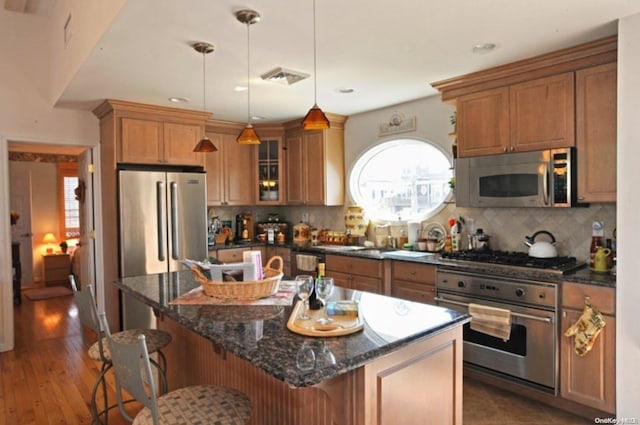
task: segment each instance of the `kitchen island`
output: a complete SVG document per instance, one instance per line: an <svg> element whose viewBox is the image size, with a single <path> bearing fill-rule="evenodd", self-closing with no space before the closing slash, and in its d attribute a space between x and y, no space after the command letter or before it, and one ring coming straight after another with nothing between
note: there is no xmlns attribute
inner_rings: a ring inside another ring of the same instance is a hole
<svg viewBox="0 0 640 425"><path fill-rule="evenodd" d="M127 278L114 282L118 288L152 307L156 313L158 328L170 332L174 338L167 350L169 385L171 389L198 383L210 383L230 386L248 394L253 404L252 424L342 424L367 425L397 423L416 424L429 423L462 424L462 325L470 320L469 316L452 310L364 292L336 288L333 299L353 299L359 301L365 329L351 335L329 338L313 338L292 333L285 326L293 306L174 305L170 302L198 286L190 270ZM310 351L312 366L308 364Z"/></svg>

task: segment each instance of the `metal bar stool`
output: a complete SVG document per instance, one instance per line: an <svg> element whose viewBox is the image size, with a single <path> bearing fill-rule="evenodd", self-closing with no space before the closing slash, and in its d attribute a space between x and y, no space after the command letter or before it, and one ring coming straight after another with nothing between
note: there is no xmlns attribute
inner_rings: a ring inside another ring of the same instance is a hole
<svg viewBox="0 0 640 425"><path fill-rule="evenodd" d="M118 404L109 405L108 401L105 375L112 367L112 358L106 342L105 330L102 326L98 315L94 291L92 285L88 285L86 289L82 291L78 290L74 276L69 274L69 280L74 293L74 297L82 327L81 332L84 345L88 348L88 354L91 359L102 362L100 372L92 390L91 403L92 423L102 423L100 417L104 414L104 424L108 423L108 411ZM158 354L159 362L153 359L149 360L159 371L161 387L160 392L165 393L167 389L166 382L166 359L161 349L169 345L172 338L168 332L152 329L131 329L112 334L112 338L122 342L138 342L138 335L144 335L148 352ZM103 409L99 411L96 399L101 386L103 394ZM97 341L90 339L86 332L85 327L96 333Z"/></svg>
<svg viewBox="0 0 640 425"><path fill-rule="evenodd" d="M133 420L133 425L188 424L211 424L242 425L248 423L251 415L251 403L246 394L227 387L208 385L197 385L180 388L157 398L145 336L140 334L136 343L118 341L110 336L105 314L101 312L100 317L107 336L107 343L112 356L113 366L116 378L116 393L121 415L129 421ZM122 396L123 389L145 406L133 419L125 412Z"/></svg>

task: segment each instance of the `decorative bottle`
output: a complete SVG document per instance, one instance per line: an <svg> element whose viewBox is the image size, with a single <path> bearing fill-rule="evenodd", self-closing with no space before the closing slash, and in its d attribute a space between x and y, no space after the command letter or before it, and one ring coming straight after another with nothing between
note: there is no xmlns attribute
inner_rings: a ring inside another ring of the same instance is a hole
<svg viewBox="0 0 640 425"><path fill-rule="evenodd" d="M309 308L312 310L319 310L322 306L320 302L317 298L316 289L315 285L309 297ZM325 273L325 263L321 262L317 263L316 283L324 279Z"/></svg>

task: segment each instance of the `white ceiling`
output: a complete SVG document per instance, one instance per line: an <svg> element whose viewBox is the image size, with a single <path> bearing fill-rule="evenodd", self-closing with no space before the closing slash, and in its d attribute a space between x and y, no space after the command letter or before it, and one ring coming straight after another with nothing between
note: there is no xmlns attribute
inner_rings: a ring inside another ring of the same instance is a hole
<svg viewBox="0 0 640 425"><path fill-rule="evenodd" d="M356 0L316 0L318 105L326 112L350 115L436 94L429 83L563 48L617 33L617 18L640 12L639 0ZM236 20L233 12L246 7L261 13L261 22L251 26L251 114L264 117L266 122L279 122L302 117L313 103L313 0L195 0L129 0L111 27L81 68L58 102L60 106L91 109L106 97L160 105L173 105L167 99L172 96L187 97L192 101L178 106L193 109L203 109L203 57L189 46L195 41L206 41L215 45L215 51L206 57L206 108L217 119L244 122L247 118L247 92L235 92L234 87L247 84L247 28ZM260 80L260 75L278 66L307 73L312 77L290 86ZM487 42L496 43L495 51L485 54L472 54L473 45ZM340 94L338 88L353 88L352 94Z"/></svg>

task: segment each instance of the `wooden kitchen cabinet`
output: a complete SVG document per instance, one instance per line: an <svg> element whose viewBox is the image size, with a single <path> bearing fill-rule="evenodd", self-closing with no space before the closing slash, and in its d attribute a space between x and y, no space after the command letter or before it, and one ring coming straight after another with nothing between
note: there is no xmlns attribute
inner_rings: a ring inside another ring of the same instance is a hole
<svg viewBox="0 0 640 425"><path fill-rule="evenodd" d="M271 257L276 256L280 256L283 260L283 272L284 276L289 277L296 277L291 275L291 249L287 247L271 245L267 245L265 248L265 252L263 255L263 262L266 263Z"/></svg>
<svg viewBox="0 0 640 425"><path fill-rule="evenodd" d="M69 285L69 275L71 272L70 254L52 254L50 255L43 255L44 269L44 282L45 286L64 285Z"/></svg>
<svg viewBox="0 0 640 425"><path fill-rule="evenodd" d="M209 256L215 258L219 261L223 263L232 263L243 262L243 253L247 251L261 251L261 255L263 259L263 266L265 262L265 248L260 246L247 246L247 247L220 249L209 251Z"/></svg>
<svg viewBox="0 0 640 425"><path fill-rule="evenodd" d="M615 289L591 285L563 282L562 287L562 304L559 336L560 340L560 397L609 413L615 413L615 300ZM591 350L586 355L581 357L574 352L573 337L564 337L564 332L579 319L583 312L585 297L589 299L592 306L600 310L604 317L606 324L600 333Z"/></svg>
<svg viewBox="0 0 640 425"><path fill-rule="evenodd" d="M557 75L464 95L457 99L457 140L459 157L464 157L515 152L530 151L573 146L575 142L574 131L574 77L572 71Z"/></svg>
<svg viewBox="0 0 640 425"><path fill-rule="evenodd" d="M575 145L574 75L573 71L549 77L537 79L510 86L510 142L509 151L526 151L570 147Z"/></svg>
<svg viewBox="0 0 640 425"><path fill-rule="evenodd" d="M236 142L236 135L208 131L207 135L219 151L206 155L205 169L207 173L207 205L214 206L253 205L255 200L254 174L255 160L255 153L252 145L241 145Z"/></svg>
<svg viewBox="0 0 640 425"><path fill-rule="evenodd" d="M284 151L283 141L282 137L274 138L262 138L260 145L256 149L257 156L256 161L257 166L256 171L256 205L281 205L285 204L285 186Z"/></svg>
<svg viewBox="0 0 640 425"><path fill-rule="evenodd" d="M334 278L335 285L347 288L363 291L381 294L383 293L383 284L384 274L383 261L379 260L336 255L326 255L326 276Z"/></svg>
<svg viewBox="0 0 640 425"><path fill-rule="evenodd" d="M418 302L436 305L434 300L435 296L436 267L431 265L394 260L391 264L391 296Z"/></svg>
<svg viewBox="0 0 640 425"><path fill-rule="evenodd" d="M331 114L327 114L331 122L331 128L319 131L302 131L299 120L285 125L286 169L286 193L288 205L343 205L345 189L344 154L344 123L347 118Z"/></svg>
<svg viewBox="0 0 640 425"><path fill-rule="evenodd" d="M503 152L509 145L509 90L505 87L494 89L462 96L457 101L457 120L456 118L458 154L461 157L477 156Z"/></svg>
<svg viewBox="0 0 640 425"><path fill-rule="evenodd" d="M578 178L578 200L582 202L615 202L617 198L616 172L617 140L617 69L616 62L583 69L576 72L576 135Z"/></svg>
<svg viewBox="0 0 640 425"><path fill-rule="evenodd" d="M191 165L203 165L204 157L202 153L194 153L193 149L203 133L204 129L202 125L186 124L160 121L151 119L125 118L121 119L120 157L119 162L127 163L146 164Z"/></svg>

